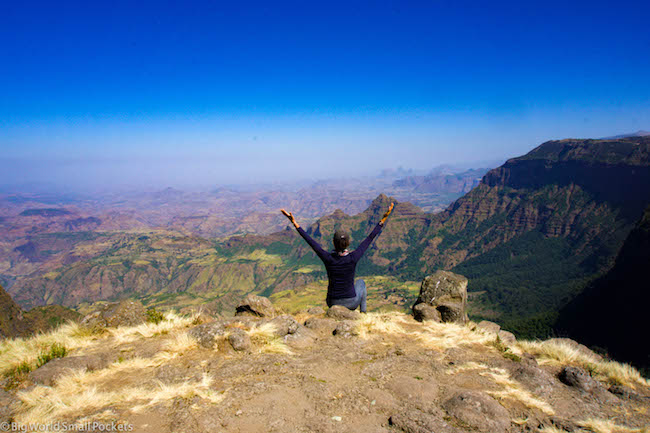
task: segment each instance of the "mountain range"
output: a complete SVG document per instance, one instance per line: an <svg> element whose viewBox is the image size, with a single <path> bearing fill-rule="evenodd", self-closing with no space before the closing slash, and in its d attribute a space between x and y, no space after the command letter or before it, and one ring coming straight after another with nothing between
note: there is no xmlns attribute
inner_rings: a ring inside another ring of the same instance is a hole
<svg viewBox="0 0 650 433"><path fill-rule="evenodd" d="M408 309L417 293L417 281L438 269L452 270L469 278L470 314L473 318L494 320L523 337L546 337L561 329L556 327L560 312L614 265L617 255L650 201L650 137L638 136L616 139L572 139L549 141L489 172L471 190L438 213L427 212L413 204L381 193L362 212L349 214L339 209L314 221L300 220L301 210L292 209L308 232L324 246L330 245L333 230L340 228L350 231L353 246L368 234L392 201L397 205L381 236L374 242L357 268L357 276L369 279L370 307ZM13 247L11 254L22 256L25 267L44 262L35 273L13 280L9 290L19 304L28 307L55 303L83 309L87 303L108 299L137 298L150 305L179 307L200 304L217 311L229 310L246 292L269 296L289 310L299 304L301 296L324 296L325 271L313 252L293 230L288 228L268 234L247 234L215 239L168 229L128 231L65 231L29 235L29 229L22 229L29 241ZM67 218L71 216L48 210L19 216L23 218ZM417 178L404 182L414 189L435 177ZM160 201L174 201L175 191L164 191ZM95 222L83 216L78 227Z"/></svg>

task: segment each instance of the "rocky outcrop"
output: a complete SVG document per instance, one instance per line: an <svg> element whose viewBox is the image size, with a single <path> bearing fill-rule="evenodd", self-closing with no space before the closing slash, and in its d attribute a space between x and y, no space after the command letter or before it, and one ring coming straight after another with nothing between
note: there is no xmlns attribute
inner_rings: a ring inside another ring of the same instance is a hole
<svg viewBox="0 0 650 433"><path fill-rule="evenodd" d="M0 286L0 338L12 337L24 335L30 331L29 324L24 319L22 309L16 304L8 293Z"/></svg>
<svg viewBox="0 0 650 433"><path fill-rule="evenodd" d="M109 327L126 326L134 326L145 322L148 316L144 307L140 301L125 300L124 301L97 305L97 310L85 316L81 322L82 325L93 329L97 329Z"/></svg>
<svg viewBox="0 0 650 433"><path fill-rule="evenodd" d="M417 300L413 307L414 318L423 320L423 311L429 313L429 316L436 316L424 307L415 308L421 304L425 304L433 308L439 312L441 320L444 322L466 323L468 319L467 312L467 287L468 281L465 277L446 271L437 271L435 274L425 277L422 283L419 295Z"/></svg>
<svg viewBox="0 0 650 433"><path fill-rule="evenodd" d="M274 317L276 313L275 309L269 299L264 297L253 295L248 295L236 306L236 315L249 315L259 317Z"/></svg>

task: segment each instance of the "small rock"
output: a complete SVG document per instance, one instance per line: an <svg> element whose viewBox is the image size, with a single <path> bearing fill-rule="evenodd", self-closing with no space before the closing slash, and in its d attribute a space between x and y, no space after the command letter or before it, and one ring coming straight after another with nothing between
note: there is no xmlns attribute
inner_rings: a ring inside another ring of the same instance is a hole
<svg viewBox="0 0 650 433"><path fill-rule="evenodd" d="M328 309L326 316L334 319L349 320L356 320L361 317L359 312L351 310L343 306L335 305Z"/></svg>
<svg viewBox="0 0 650 433"><path fill-rule="evenodd" d="M295 333L284 335L284 341L292 347L301 348L309 347L314 340L314 332L306 327L300 326Z"/></svg>
<svg viewBox="0 0 650 433"><path fill-rule="evenodd" d="M516 337L510 332L502 330L500 330L497 334L501 341L507 344L512 344L516 343Z"/></svg>
<svg viewBox="0 0 650 433"><path fill-rule="evenodd" d="M572 386L582 391L589 392L595 391L600 384L592 378L584 369L578 367L568 366L561 371L559 377L560 380L567 385Z"/></svg>
<svg viewBox="0 0 650 433"><path fill-rule="evenodd" d="M288 334L293 334L299 329L300 325L292 316L288 315L281 315L268 322L275 326L276 330L276 336L283 337Z"/></svg>
<svg viewBox="0 0 650 433"><path fill-rule="evenodd" d="M307 310L308 315L309 314L314 315L321 315L325 313L325 310L321 307L312 307Z"/></svg>
<svg viewBox="0 0 650 433"><path fill-rule="evenodd" d="M483 432L492 433L496 433L505 432L510 425L510 417L506 409L502 406L492 397L484 393L476 391L461 391L443 403L442 407L446 410L448 414L454 417L460 421Z"/></svg>
<svg viewBox="0 0 650 433"><path fill-rule="evenodd" d="M437 309L430 305L425 303L416 304L413 308L413 313L414 319L421 322L426 321L440 322L442 321L440 312Z"/></svg>
<svg viewBox="0 0 650 433"><path fill-rule="evenodd" d="M405 433L449 433L458 431L450 426L443 420L439 417L418 410L412 409L405 412L394 414L389 418L389 425Z"/></svg>
<svg viewBox="0 0 650 433"><path fill-rule="evenodd" d="M233 328L227 338L232 347L236 351L248 351L251 347L251 341L249 335L244 331L237 328Z"/></svg>
<svg viewBox="0 0 650 433"><path fill-rule="evenodd" d="M304 326L315 331L325 330L329 334L331 334L338 324L335 320L327 318L320 318L312 317L305 320Z"/></svg>
<svg viewBox="0 0 650 433"><path fill-rule="evenodd" d="M271 302L268 298L254 295L247 295L239 304L236 308L236 312L235 315L250 315L260 317L273 317L276 315L276 311Z"/></svg>
<svg viewBox="0 0 650 433"><path fill-rule="evenodd" d="M333 335L344 337L350 337L358 335L356 328L355 322L348 320L344 320L339 323L333 331Z"/></svg>
<svg viewBox="0 0 650 433"><path fill-rule="evenodd" d="M225 335L225 325L221 322L216 321L214 322L208 323L196 326L188 331L188 334L196 339L201 346L208 349L213 349L218 337Z"/></svg>
<svg viewBox="0 0 650 433"><path fill-rule="evenodd" d="M631 389L627 387L619 385L611 385L608 390L611 393L622 399L627 399L640 400L640 396Z"/></svg>
<svg viewBox="0 0 650 433"><path fill-rule="evenodd" d="M501 329L500 325L490 321L483 320L477 324L478 328L482 329L493 334L498 334Z"/></svg>

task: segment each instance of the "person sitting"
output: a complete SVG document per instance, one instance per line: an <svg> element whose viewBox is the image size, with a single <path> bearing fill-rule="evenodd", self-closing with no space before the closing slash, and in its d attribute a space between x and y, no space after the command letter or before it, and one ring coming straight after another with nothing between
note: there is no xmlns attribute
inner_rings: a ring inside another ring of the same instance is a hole
<svg viewBox="0 0 650 433"><path fill-rule="evenodd" d="M324 264L328 275L328 289L326 299L328 307L335 305L344 306L351 310L359 308L362 313L366 313L367 307L367 292L365 283L362 279L355 281L355 273L357 264L375 238L380 234L383 227L395 204L391 203L388 209L376 226L354 251L349 251L350 239L349 234L342 230L336 230L333 237L334 251L330 253L326 251L299 226L293 214L281 209L282 213L289 219L298 232L311 247Z"/></svg>

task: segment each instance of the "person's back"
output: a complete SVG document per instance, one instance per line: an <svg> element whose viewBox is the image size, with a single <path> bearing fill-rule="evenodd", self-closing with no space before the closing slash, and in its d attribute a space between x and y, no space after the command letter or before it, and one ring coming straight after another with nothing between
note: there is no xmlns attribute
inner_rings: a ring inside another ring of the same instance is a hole
<svg viewBox="0 0 650 433"><path fill-rule="evenodd" d="M312 248L325 265L328 277L327 306L342 305L353 310L360 306L362 312L366 313L366 292L365 283L361 279L355 284L356 265L374 239L381 231L386 220L392 211L394 205L392 202L388 210L367 238L352 252L348 252L349 240L347 233L337 230L334 236L333 241L335 248L335 252L327 252L298 225L292 214L282 209L282 213L289 218L298 232Z"/></svg>

